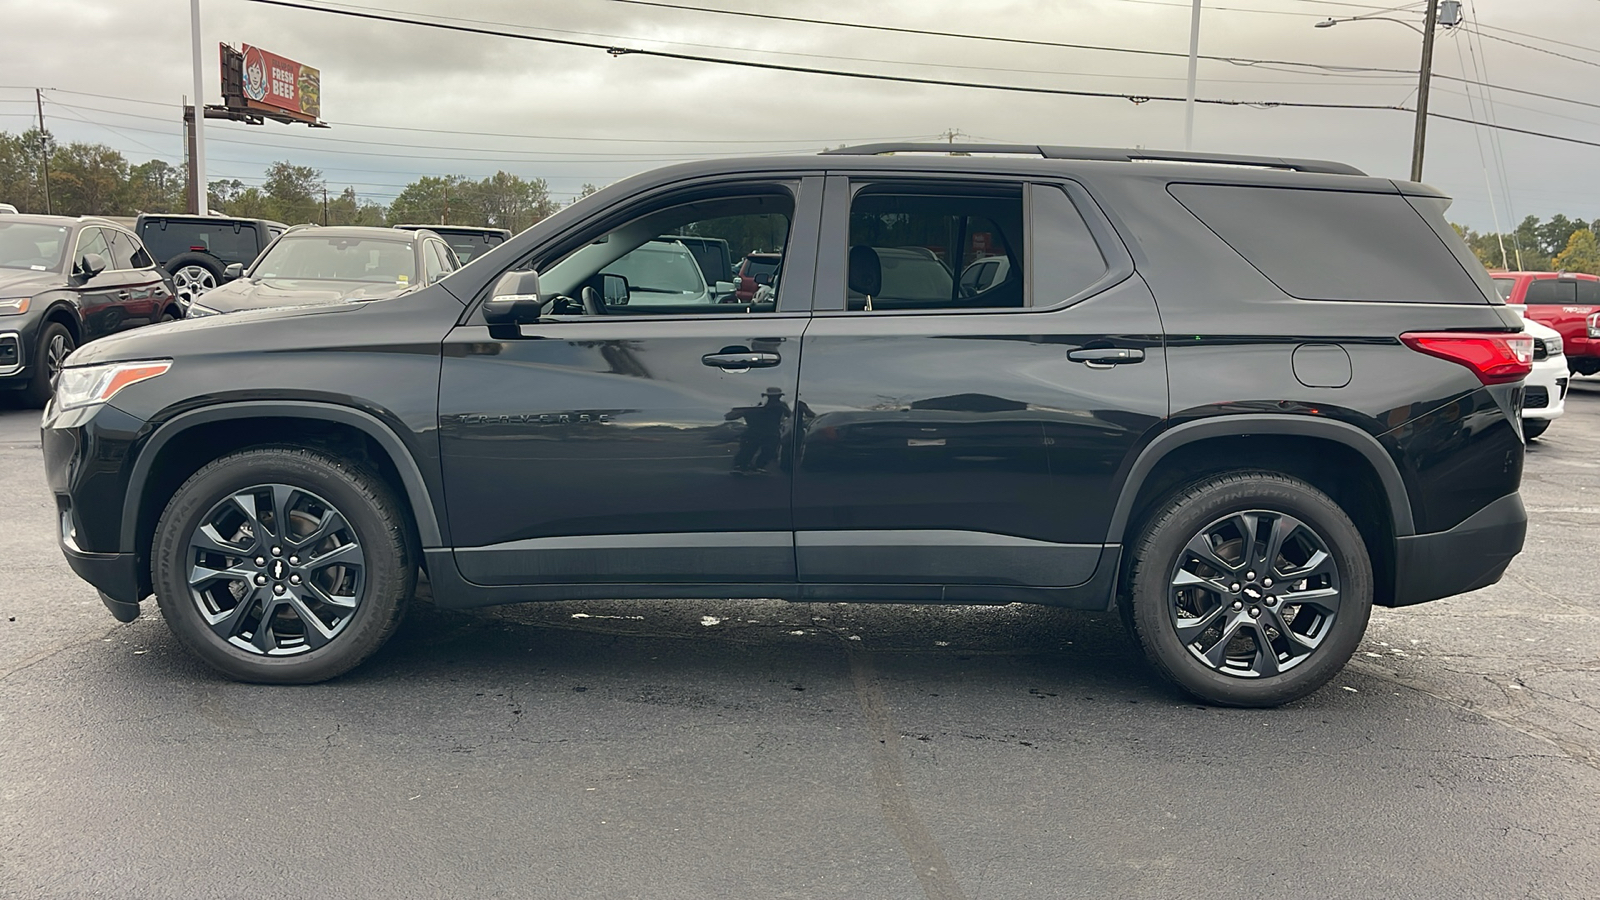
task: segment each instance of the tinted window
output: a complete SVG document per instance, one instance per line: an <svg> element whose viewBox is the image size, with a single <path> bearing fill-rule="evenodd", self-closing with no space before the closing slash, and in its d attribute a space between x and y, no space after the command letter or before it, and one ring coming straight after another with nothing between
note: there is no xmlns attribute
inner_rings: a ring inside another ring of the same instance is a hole
<svg viewBox="0 0 1600 900"><path fill-rule="evenodd" d="M157 218L145 220L140 236L152 255L163 263L181 254L191 252L206 252L225 262L236 262L247 264L255 258L258 248L255 224L223 222L214 223L171 220Z"/></svg>
<svg viewBox="0 0 1600 900"><path fill-rule="evenodd" d="M1600 282L1583 279L1579 279L1574 282L1577 301L1579 305L1600 305Z"/></svg>
<svg viewBox="0 0 1600 900"><path fill-rule="evenodd" d="M1485 303L1488 299L1451 250L1406 199L1398 195L1279 188L1178 184L1169 187L1174 196L1285 293L1300 299L1448 303Z"/></svg>
<svg viewBox="0 0 1600 900"><path fill-rule="evenodd" d="M901 192L888 186L867 188L857 195L851 204L847 282L847 309L860 311L929 310L964 308L1011 308L1024 306L1022 277L1022 199L1020 189L987 189L968 195ZM996 259L996 278L979 288L977 274L968 285L955 277L974 262Z"/></svg>
<svg viewBox="0 0 1600 900"><path fill-rule="evenodd" d="M1032 242L1032 306L1050 306L1075 295L1095 284L1108 271L1108 265L1081 214L1064 191L1057 186L1033 185L1030 189L1030 238Z"/></svg>
<svg viewBox="0 0 1600 900"><path fill-rule="evenodd" d="M129 270L143 267L135 257L144 255L136 243L129 235L106 228L103 233L111 252L110 268Z"/></svg>
<svg viewBox="0 0 1600 900"><path fill-rule="evenodd" d="M1577 303L1576 285L1574 281L1552 278L1533 280L1528 286L1525 296L1525 304L1530 305L1573 305Z"/></svg>
<svg viewBox="0 0 1600 900"><path fill-rule="evenodd" d="M499 234L446 234L442 235L463 265L490 248L504 242Z"/></svg>

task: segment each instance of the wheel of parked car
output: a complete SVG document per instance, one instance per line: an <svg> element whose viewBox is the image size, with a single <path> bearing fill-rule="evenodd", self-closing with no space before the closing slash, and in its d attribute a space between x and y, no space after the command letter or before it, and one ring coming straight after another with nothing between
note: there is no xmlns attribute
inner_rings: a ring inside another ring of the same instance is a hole
<svg viewBox="0 0 1600 900"><path fill-rule="evenodd" d="M179 296L190 301L221 284L222 270L210 258L197 254L185 254L168 261L167 268L172 275L175 289Z"/></svg>
<svg viewBox="0 0 1600 900"><path fill-rule="evenodd" d="M1535 440L1544 434L1550 425L1550 420L1546 419L1523 419L1523 431L1525 439L1529 441Z"/></svg>
<svg viewBox="0 0 1600 900"><path fill-rule="evenodd" d="M40 330L35 357L43 365L36 365L24 393L24 399L31 406L43 408L52 396L54 380L66 358L75 349L76 344L70 331L59 322L49 322Z"/></svg>
<svg viewBox="0 0 1600 900"><path fill-rule="evenodd" d="M340 675L375 652L396 628L414 588L416 566L407 520L382 478L345 460L304 448L266 447L235 452L202 468L175 492L158 523L152 555L152 581L163 615L181 640L211 665L236 679L267 683L311 683Z"/></svg>
<svg viewBox="0 0 1600 900"><path fill-rule="evenodd" d="M1370 560L1360 533L1342 509L1325 494L1303 481L1272 472L1246 471L1215 475L1181 490L1156 511L1133 549L1130 589L1123 599L1135 636L1152 665L1194 696L1215 703L1238 706L1271 706L1302 697L1326 683L1350 658L1364 633L1372 602L1373 578Z"/></svg>

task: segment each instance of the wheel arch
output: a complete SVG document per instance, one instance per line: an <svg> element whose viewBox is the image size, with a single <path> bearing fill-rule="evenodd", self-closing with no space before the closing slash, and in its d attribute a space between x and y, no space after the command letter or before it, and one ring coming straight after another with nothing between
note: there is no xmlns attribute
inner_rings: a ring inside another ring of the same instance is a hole
<svg viewBox="0 0 1600 900"><path fill-rule="evenodd" d="M121 526L121 544L145 558L166 499L200 467L226 453L256 445L282 443L282 425L296 424L305 444L359 454L376 468L407 506L422 547L438 547L444 544L432 498L420 469L402 441L384 422L367 412L334 404L299 401L267 401L221 404L180 414L158 427L145 444L130 473ZM190 440L176 441L186 435Z"/></svg>
<svg viewBox="0 0 1600 900"><path fill-rule="evenodd" d="M61 299L54 302L46 311L41 320L43 322L57 322L63 324L71 334L75 345L81 345L83 341L83 331L78 313L69 300Z"/></svg>
<svg viewBox="0 0 1600 900"><path fill-rule="evenodd" d="M1222 471L1246 468L1268 469L1301 478L1339 502L1364 535L1374 567L1375 603L1392 606L1396 580L1397 538L1416 533L1408 493L1397 466L1373 436L1353 426L1332 420L1266 415L1220 417L1183 424L1158 436L1134 461L1113 512L1107 542L1127 545L1142 522L1160 500L1185 483Z"/></svg>

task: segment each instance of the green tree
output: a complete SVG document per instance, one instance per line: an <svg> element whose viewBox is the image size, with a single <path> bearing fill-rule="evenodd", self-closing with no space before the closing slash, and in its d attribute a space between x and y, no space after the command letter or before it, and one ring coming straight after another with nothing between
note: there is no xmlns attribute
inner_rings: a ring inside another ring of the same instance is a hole
<svg viewBox="0 0 1600 900"><path fill-rule="evenodd" d="M472 194L477 208L474 224L505 228L518 233L553 213L556 207L549 195L548 184L543 178L529 181L500 170L495 175L478 182Z"/></svg>
<svg viewBox="0 0 1600 900"><path fill-rule="evenodd" d="M1600 242L1593 231L1588 228L1583 228L1572 233L1565 247L1553 260L1556 268L1563 271L1600 275Z"/></svg>
<svg viewBox="0 0 1600 900"><path fill-rule="evenodd" d="M476 185L459 175L425 176L407 185L389 206L389 221L396 224L484 224L481 220L481 206L475 201Z"/></svg>
<svg viewBox="0 0 1600 900"><path fill-rule="evenodd" d="M44 182L44 162L47 156L55 152L57 145L51 133L30 129L20 134L0 133L0 200L11 203L24 213L46 213Z"/></svg>
<svg viewBox="0 0 1600 900"><path fill-rule="evenodd" d="M261 192L268 200L269 217L288 224L321 222L324 181L320 172L310 167L294 165L287 161L277 161L267 168Z"/></svg>
<svg viewBox="0 0 1600 900"><path fill-rule="evenodd" d="M380 226L385 224L385 209L381 205L359 199L353 187L348 186L336 196L328 198L327 222L331 225L351 225Z"/></svg>
<svg viewBox="0 0 1600 900"><path fill-rule="evenodd" d="M1589 225L1581 219L1569 220L1565 215L1557 213L1547 222L1537 227L1538 249L1546 256L1554 256L1562 252L1575 232L1588 229Z"/></svg>
<svg viewBox="0 0 1600 900"><path fill-rule="evenodd" d="M152 212L183 212L186 208L186 194L187 178L186 167L176 167L158 159L130 167L124 205L133 213Z"/></svg>
<svg viewBox="0 0 1600 900"><path fill-rule="evenodd" d="M64 215L122 215L125 211L122 205L128 180L129 165L120 153L105 145L74 142L58 149L51 156L51 187L54 212Z"/></svg>

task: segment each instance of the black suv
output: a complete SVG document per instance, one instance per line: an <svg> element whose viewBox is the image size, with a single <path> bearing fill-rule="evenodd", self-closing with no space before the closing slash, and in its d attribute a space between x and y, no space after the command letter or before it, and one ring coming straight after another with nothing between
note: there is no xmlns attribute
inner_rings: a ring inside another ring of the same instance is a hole
<svg viewBox="0 0 1600 900"><path fill-rule="evenodd" d="M1304 695L1331 679L1357 647L1373 604L1404 607L1495 583L1522 546L1520 396L1533 344L1443 216L1448 200L1433 189L1313 161L1043 147L954 147L1011 156L946 156L946 145L878 145L814 156L697 162L634 177L572 205L434 285L381 303L245 313L92 344L68 361L42 440L67 558L123 621L153 592L174 632L198 655L236 679L279 683L324 680L360 663L394 632L422 569L441 607L580 598L741 597L966 604L1031 602L1094 610L1119 608L1154 666L1191 694L1222 704L1273 705ZM736 256L779 246L786 264L773 290L747 302L717 303L663 243L675 234L722 237ZM958 278L972 260L999 256L1009 265L983 289Z"/></svg>
<svg viewBox="0 0 1600 900"><path fill-rule="evenodd" d="M136 219L135 230L155 258L172 276L176 288L186 303L227 280L226 270L234 263L247 268L268 244L289 227L281 223L260 219L168 214L143 214Z"/></svg>
<svg viewBox="0 0 1600 900"><path fill-rule="evenodd" d="M52 380L71 350L85 342L120 331L177 317L180 311L170 283L133 234L108 220L34 215L6 215L0 218L0 391L20 391L25 402L42 407L50 397Z"/></svg>

